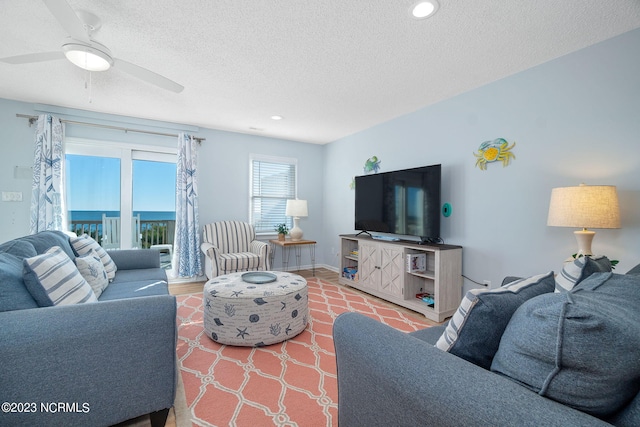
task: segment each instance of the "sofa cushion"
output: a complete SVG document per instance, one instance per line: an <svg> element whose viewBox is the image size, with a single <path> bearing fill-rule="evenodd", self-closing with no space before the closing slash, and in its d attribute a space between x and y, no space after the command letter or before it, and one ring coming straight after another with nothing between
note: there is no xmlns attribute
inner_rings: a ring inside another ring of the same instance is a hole
<svg viewBox="0 0 640 427"><path fill-rule="evenodd" d="M23 259L11 253L0 253L0 312L33 308L37 308L38 305L25 286L23 279Z"/></svg>
<svg viewBox="0 0 640 427"><path fill-rule="evenodd" d="M157 267L159 268L141 268L133 270L118 270L114 279L111 283L111 285L124 282L129 282L149 280L154 281L166 281L167 277L166 273L164 269Z"/></svg>
<svg viewBox="0 0 640 427"><path fill-rule="evenodd" d="M73 248L79 256L88 255L93 250L98 254L105 268L109 280L111 281L115 276L117 269L116 265L106 251L92 238L86 234L70 239Z"/></svg>
<svg viewBox="0 0 640 427"><path fill-rule="evenodd" d="M604 417L614 414L634 398L640 389L640 278L633 276L618 275L610 273L595 273L586 279L570 292L544 294L530 300L522 305L513 316L504 333L490 370L511 378L541 395L595 416Z"/></svg>
<svg viewBox="0 0 640 427"><path fill-rule="evenodd" d="M577 258L572 262L566 262L561 271L556 278L556 283L555 292L565 292L570 290L583 280L585 279L595 272L611 272L612 268L610 260L604 256L593 257L591 256L583 256L578 258Z"/></svg>
<svg viewBox="0 0 640 427"><path fill-rule="evenodd" d="M38 305L42 307L57 305L64 305L98 301L90 286L83 278L73 262L60 247L54 246L43 254L23 260L25 285Z"/></svg>
<svg viewBox="0 0 640 427"><path fill-rule="evenodd" d="M493 289L474 289L467 292L458 309L448 323L443 333L436 343L436 347L460 357L486 369L490 368L492 360L498 348L502 334L515 310L527 300L543 293L553 292L555 284L553 270L551 272L513 281L499 288Z"/></svg>
<svg viewBox="0 0 640 427"><path fill-rule="evenodd" d="M69 241L69 236L63 232L50 230L52 231L45 231L34 234L21 237L18 239L31 243L34 247L37 254L44 254L49 249L55 246L59 246L70 259L74 259L75 255Z"/></svg>
<svg viewBox="0 0 640 427"><path fill-rule="evenodd" d="M165 295L169 294L167 281L163 280L141 280L137 281L112 283L104 290L99 300L102 301L158 295Z"/></svg>
<svg viewBox="0 0 640 427"><path fill-rule="evenodd" d="M16 239L0 244L0 253L8 253L14 255L19 258L25 258L34 256L38 254L35 249L33 245L29 242L20 239Z"/></svg>
<svg viewBox="0 0 640 427"><path fill-rule="evenodd" d="M94 250L91 250L89 254L84 256L75 258L75 262L79 272L91 287L96 297L100 297L104 289L108 286L109 282L105 268L100 258Z"/></svg>

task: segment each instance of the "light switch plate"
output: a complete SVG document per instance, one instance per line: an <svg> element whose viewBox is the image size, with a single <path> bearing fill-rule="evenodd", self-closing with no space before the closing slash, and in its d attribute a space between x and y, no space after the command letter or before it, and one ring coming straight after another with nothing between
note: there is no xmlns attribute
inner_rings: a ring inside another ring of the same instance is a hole
<svg viewBox="0 0 640 427"><path fill-rule="evenodd" d="M23 193L21 192L4 192L3 190L2 195L2 201L5 202L21 202L23 199Z"/></svg>

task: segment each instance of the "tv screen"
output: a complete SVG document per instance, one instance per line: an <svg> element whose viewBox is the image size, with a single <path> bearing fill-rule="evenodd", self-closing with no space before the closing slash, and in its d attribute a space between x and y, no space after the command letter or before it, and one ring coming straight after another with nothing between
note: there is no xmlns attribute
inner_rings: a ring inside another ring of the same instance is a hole
<svg viewBox="0 0 640 427"><path fill-rule="evenodd" d="M440 201L441 179L441 164L355 177L355 229L366 232L378 232L402 235L418 236L424 241L438 241L440 237Z"/></svg>

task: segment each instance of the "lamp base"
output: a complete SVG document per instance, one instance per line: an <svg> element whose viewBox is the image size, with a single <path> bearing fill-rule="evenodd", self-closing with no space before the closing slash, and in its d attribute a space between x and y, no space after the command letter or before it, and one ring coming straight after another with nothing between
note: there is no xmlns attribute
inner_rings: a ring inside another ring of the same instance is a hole
<svg viewBox="0 0 640 427"><path fill-rule="evenodd" d="M596 232L585 229L582 230L579 230L574 232L578 245L578 249L577 256L583 255L584 256L589 256L593 255L591 248L592 241Z"/></svg>
<svg viewBox="0 0 640 427"><path fill-rule="evenodd" d="M299 217L295 217L293 218L294 224L293 228L289 231L289 235L290 235L292 241L298 241L302 239L303 233L302 229L300 228L298 223L299 221Z"/></svg>

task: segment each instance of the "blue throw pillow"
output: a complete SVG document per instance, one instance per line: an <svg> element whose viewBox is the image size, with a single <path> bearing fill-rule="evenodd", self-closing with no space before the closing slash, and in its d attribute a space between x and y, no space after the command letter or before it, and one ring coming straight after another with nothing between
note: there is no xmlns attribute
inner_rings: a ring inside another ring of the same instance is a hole
<svg viewBox="0 0 640 427"><path fill-rule="evenodd" d="M474 289L468 292L463 299L458 309L448 323L442 335L435 346L440 349L451 353L486 369L490 368L494 356L498 348L503 332L516 309L527 300L544 293L553 292L555 284L553 271L525 279L516 280L496 289Z"/></svg>
<svg viewBox="0 0 640 427"><path fill-rule="evenodd" d="M604 418L613 415L632 400L640 390L640 305L640 277L607 273L595 273L586 279L570 292L544 294L527 301L514 314L505 331L492 364L491 370L511 378L541 395L592 415Z"/></svg>

